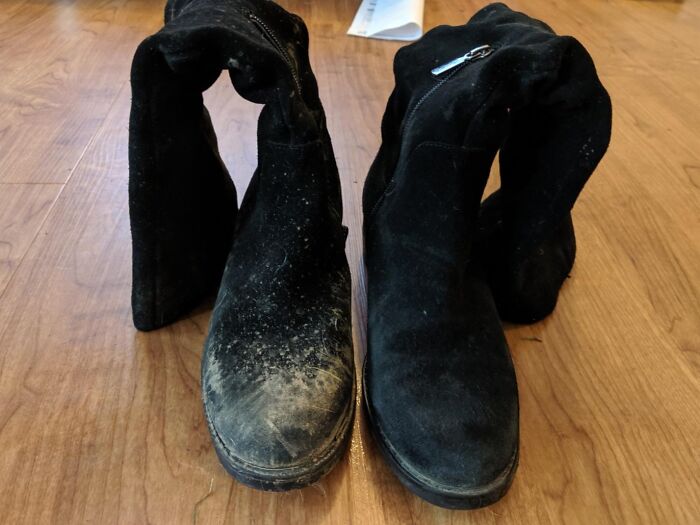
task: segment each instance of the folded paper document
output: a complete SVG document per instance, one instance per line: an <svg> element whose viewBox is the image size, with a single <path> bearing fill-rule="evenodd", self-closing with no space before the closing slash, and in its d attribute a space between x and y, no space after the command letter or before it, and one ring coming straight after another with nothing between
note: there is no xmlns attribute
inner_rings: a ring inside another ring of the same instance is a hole
<svg viewBox="0 0 700 525"><path fill-rule="evenodd" d="M422 36L422 32L424 5L424 0L363 0L348 31L349 35L380 39L408 41L415 40Z"/></svg>

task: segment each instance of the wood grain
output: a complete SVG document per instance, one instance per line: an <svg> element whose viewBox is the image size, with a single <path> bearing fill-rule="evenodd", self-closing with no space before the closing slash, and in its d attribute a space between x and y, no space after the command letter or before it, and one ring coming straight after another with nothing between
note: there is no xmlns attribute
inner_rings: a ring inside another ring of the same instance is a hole
<svg viewBox="0 0 700 525"><path fill-rule="evenodd" d="M612 147L574 209L579 253L555 314L535 326L505 326L517 370L521 405L521 466L507 498L489 508L472 512L451 512L429 505L401 487L379 456L362 416L356 419L351 447L340 465L319 485L287 494L266 494L245 488L228 477L216 460L202 416L199 388L199 360L210 313L208 305L173 326L148 334L135 332L130 321L130 239L126 196L130 58L139 40L158 28L163 2L142 0L81 1L5 0L0 9L0 189L0 523L378 523L695 523L700 515L700 263L700 2L520 0L510 5L548 21L558 32L575 35L589 48L613 99L615 114ZM311 34L312 60L326 109L343 185L346 223L350 228L347 250L354 276L354 338L358 368L364 353L365 294L361 272L361 188L379 143L379 124L393 81L390 64L399 44L344 36L358 2L289 0L282 3L305 18ZM242 196L256 162L255 129L259 108L238 98L224 75L205 96L218 133L222 153ZM427 0L426 26L461 23L485 2L454 0Z"/></svg>
<svg viewBox="0 0 700 525"><path fill-rule="evenodd" d="M127 78L134 45L144 34L157 29L163 15L157 3L134 0L89 0L77 2L60 2L21 0L3 0L0 11L0 112L3 116L0 126L0 182L67 182L71 172L102 123L122 84Z"/></svg>
<svg viewBox="0 0 700 525"><path fill-rule="evenodd" d="M0 183L0 297L34 238L49 211L51 206L62 189L62 185L50 184L6 184Z"/></svg>

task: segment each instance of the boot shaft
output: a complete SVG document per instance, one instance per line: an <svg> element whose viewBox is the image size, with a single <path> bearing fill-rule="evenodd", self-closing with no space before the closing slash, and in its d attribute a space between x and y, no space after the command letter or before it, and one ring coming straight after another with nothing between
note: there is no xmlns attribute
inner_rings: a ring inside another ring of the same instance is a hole
<svg viewBox="0 0 700 525"><path fill-rule="evenodd" d="M388 203L384 197L386 188L405 172L409 156L423 142L436 142L473 151L481 151L484 158L493 158L497 150L503 146L501 161L503 185L510 201L515 203L510 213L526 218L518 222L514 234L535 242L561 223L604 152L610 135L610 102L606 91L600 83L590 56L574 38L556 35L546 24L511 10L502 4L493 4L481 10L465 26L438 26L417 42L399 50L394 61L395 88L389 100L382 124L382 145L369 173L363 197L366 225L368 229L379 207ZM473 178L475 182L457 186L477 190L478 198L466 194L461 197L464 211L472 218L474 202L480 199L489 169L483 162L472 162L458 176ZM428 177L434 190L445 198L456 187L445 183L444 171L426 170L418 176ZM462 236L469 243L473 221L463 221ZM534 187L525 199L510 198L527 185ZM470 57L470 50L485 50Z"/></svg>

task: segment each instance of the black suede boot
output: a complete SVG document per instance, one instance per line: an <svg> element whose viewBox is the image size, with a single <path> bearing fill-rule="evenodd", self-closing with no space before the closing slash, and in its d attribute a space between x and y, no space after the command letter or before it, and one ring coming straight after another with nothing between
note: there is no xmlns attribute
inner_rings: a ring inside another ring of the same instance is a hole
<svg viewBox="0 0 700 525"><path fill-rule="evenodd" d="M347 231L342 225L342 204L338 174L315 79L308 60L308 34L302 20L267 0L193 0L189 2L171 2L167 8L170 19L164 28L144 44L152 48L179 81L195 83L199 89L211 84L222 69L228 69L234 88L246 99L264 105L258 124L258 165L237 217L235 237L221 282L202 361L202 392L206 417L216 451L224 467L241 482L266 490L284 490L308 485L327 473L342 455L350 435L354 406L354 371L350 319L350 276L344 248Z"/></svg>
<svg viewBox="0 0 700 525"><path fill-rule="evenodd" d="M547 316L555 307L560 288L572 268L576 249L573 225L570 211L584 185L605 153L610 140L612 112L609 96L599 80L592 59L583 47L569 37L558 37L543 23L518 15L520 20L503 14L503 8L493 6L483 10L472 19L472 23L526 24L538 29L529 38L548 42L550 57L543 58L553 69L525 92L523 98L510 106L509 133L500 151L501 189L485 200L481 207L477 252L488 272L488 279L501 319L521 323L535 322Z"/></svg>
<svg viewBox="0 0 700 525"><path fill-rule="evenodd" d="M398 51L394 64L396 84L382 122L382 144L368 176L362 198L365 217L365 259L368 283L368 349L365 361L364 383L367 412L379 447L404 485L434 504L455 508L475 508L494 502L507 491L518 462L518 405L515 375L486 274L478 253L486 243L478 233L498 230L483 224L497 206L485 206L480 229L478 223L481 198L494 155L514 127L513 117L526 114L524 109L543 99L562 74L581 61L586 65L591 61L579 43L570 37L557 37L545 25L498 3L482 9L464 26L435 28L419 41ZM567 212L565 203L550 204L544 193L534 201ZM511 162L518 157L505 153L504 162Z"/></svg>
<svg viewBox="0 0 700 525"><path fill-rule="evenodd" d="M132 237L133 268L132 291L133 322L139 330L151 330L173 322L199 304L206 296L214 294L218 286L232 241L237 208L236 191L218 152L216 137L207 111L203 104L202 94L216 79L221 70L202 67L201 71L182 71L177 62L177 58L163 53L164 32L146 39L139 47L133 60L131 76L132 100L129 133L129 203ZM173 11L169 6L166 10L166 21L171 18Z"/></svg>

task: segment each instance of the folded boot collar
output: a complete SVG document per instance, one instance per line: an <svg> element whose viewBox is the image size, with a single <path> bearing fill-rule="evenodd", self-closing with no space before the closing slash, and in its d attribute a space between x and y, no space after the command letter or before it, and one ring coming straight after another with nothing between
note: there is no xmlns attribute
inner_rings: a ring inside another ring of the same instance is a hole
<svg viewBox="0 0 700 525"><path fill-rule="evenodd" d="M396 85L392 108L398 124L398 130L403 136L405 145L415 146L425 140L437 140L455 145L485 146L501 136L482 135L483 123L478 114L488 112L493 120L506 119L509 111L533 104L569 109L583 104L601 90L592 60L581 44L574 37L556 35L545 23L511 10L503 4L492 4L477 12L466 24L459 26L440 26L430 31L419 41L401 49L395 57L394 70ZM446 64L477 47L489 45L493 52L482 58L464 62L437 75L432 74L433 69ZM473 120L479 128L470 126Z"/></svg>
<svg viewBox="0 0 700 525"><path fill-rule="evenodd" d="M202 0L176 1L168 2L165 12L166 25L150 38L178 80L201 92L209 88L224 69L228 70L232 82L237 92L247 100L269 106L262 114L260 124L267 136L282 143L302 143L317 139L324 123L316 85L307 59L308 33L300 18L286 11L273 2L265 0L238 0L223 2L219 0Z"/></svg>

